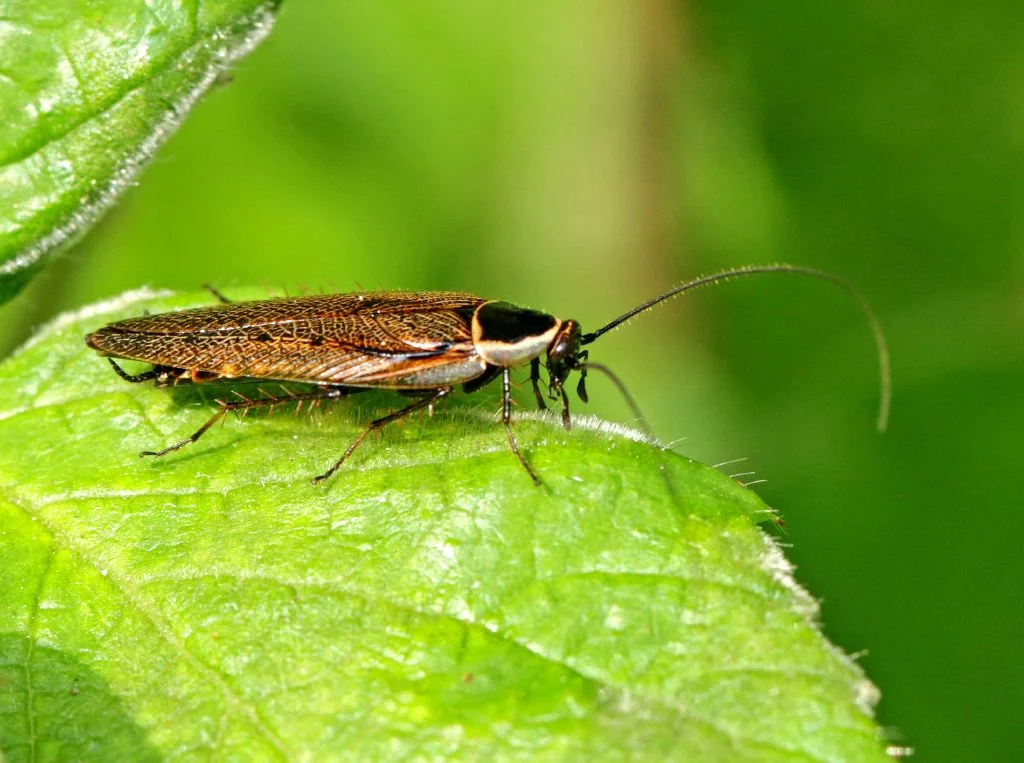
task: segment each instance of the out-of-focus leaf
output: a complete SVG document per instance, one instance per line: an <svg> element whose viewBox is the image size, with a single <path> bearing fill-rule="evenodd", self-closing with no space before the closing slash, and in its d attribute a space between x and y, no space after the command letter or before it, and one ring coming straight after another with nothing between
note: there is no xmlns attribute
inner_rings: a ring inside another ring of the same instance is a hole
<svg viewBox="0 0 1024 763"><path fill-rule="evenodd" d="M4 4L0 20L0 304L15 295L55 252L82 233L131 185L147 160L174 131L200 96L239 59L269 33L277 0L225 0L172 3L141 0L100 0L88 3L70 3L65 0L13 0Z"/></svg>

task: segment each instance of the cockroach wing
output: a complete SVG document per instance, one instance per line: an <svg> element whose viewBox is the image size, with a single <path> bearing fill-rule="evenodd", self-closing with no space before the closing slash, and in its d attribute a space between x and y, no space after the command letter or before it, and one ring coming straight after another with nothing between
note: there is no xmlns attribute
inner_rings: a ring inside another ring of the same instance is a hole
<svg viewBox="0 0 1024 763"><path fill-rule="evenodd" d="M467 381L483 373L485 366L472 345L471 328L473 310L485 300L469 294L445 292L373 292L353 294L307 296L227 304L129 319L108 325L87 337L88 344L102 354L228 378L244 377L329 384L417 389Z"/></svg>

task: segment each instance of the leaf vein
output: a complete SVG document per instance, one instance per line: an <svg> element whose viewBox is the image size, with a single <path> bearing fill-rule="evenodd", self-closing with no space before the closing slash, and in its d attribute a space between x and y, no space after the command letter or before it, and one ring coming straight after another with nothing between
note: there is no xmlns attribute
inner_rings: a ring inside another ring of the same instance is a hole
<svg viewBox="0 0 1024 763"><path fill-rule="evenodd" d="M34 763L36 756L36 747L35 712L34 708L35 694L33 685L31 665L35 646L38 636L38 624L41 602L46 583L52 568L56 552L55 543L50 543L43 569L39 577L39 582L33 598L28 630L29 636L24 667L26 686L26 717L29 730L29 760Z"/></svg>
<svg viewBox="0 0 1024 763"><path fill-rule="evenodd" d="M592 686L614 694L611 703L631 701L638 696L650 706L667 712L680 718L701 724L720 734L735 746L745 743L752 743L790 754L800 755L816 761L826 761L801 749L787 747L776 742L742 734L691 709L650 693L621 685L608 677L589 672L586 667L574 665L572 660L547 653L533 645L515 637L497 627L491 628L482 623L470 621L448 612L427 610L406 602L347 587L337 580L304 580L226 571L185 576L157 576L146 578L147 582L169 581L173 582L226 579L241 582L258 582L295 589L301 588L325 590L329 593L355 597L368 604L387 607L421 617L450 621L467 631L474 630L490 635L509 645L565 670Z"/></svg>
<svg viewBox="0 0 1024 763"><path fill-rule="evenodd" d="M99 565L69 538L51 526L43 517L27 508L20 496L6 495L5 499L28 517L43 527L53 540L51 547L56 548L58 543L78 556L86 564L110 583L136 611L148 621L156 633L195 670L217 688L231 706L235 707L281 756L287 759L291 757L281 739L272 731L254 706L237 695L223 678L191 652L173 633L168 623L136 594L132 594L130 586L113 573L104 574Z"/></svg>

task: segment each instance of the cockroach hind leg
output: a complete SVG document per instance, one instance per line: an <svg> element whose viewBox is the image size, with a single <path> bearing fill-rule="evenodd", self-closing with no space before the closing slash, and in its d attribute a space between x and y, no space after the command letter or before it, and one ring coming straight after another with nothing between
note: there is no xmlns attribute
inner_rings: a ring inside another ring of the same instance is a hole
<svg viewBox="0 0 1024 763"><path fill-rule="evenodd" d="M160 372L158 369L154 368L148 371L135 375L129 374L116 363L114 359L108 357L107 359L113 369L118 376L125 381L132 383L139 383L159 378Z"/></svg>
<svg viewBox="0 0 1024 763"><path fill-rule="evenodd" d="M331 390L317 390L313 392L285 397L248 398L236 390L231 390L240 400L229 401L217 399L218 410L197 430L191 436L161 450L157 451L142 451L139 457L159 457L180 449L197 441L219 420L224 420L229 412L241 410L243 418L251 409L262 407L272 407L284 403L298 401L313 401L337 395Z"/></svg>
<svg viewBox="0 0 1024 763"><path fill-rule="evenodd" d="M158 451L143 451L139 453L140 457L158 457L163 456L195 442L204 434L219 420L224 418L229 411L238 406L234 406L230 403L224 403L218 400L219 410L212 415L200 428L189 437L163 449Z"/></svg>

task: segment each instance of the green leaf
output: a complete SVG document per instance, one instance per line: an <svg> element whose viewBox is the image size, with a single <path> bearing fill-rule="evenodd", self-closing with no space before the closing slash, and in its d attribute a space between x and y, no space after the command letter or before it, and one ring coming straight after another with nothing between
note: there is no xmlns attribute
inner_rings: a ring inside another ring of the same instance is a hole
<svg viewBox="0 0 1024 763"><path fill-rule="evenodd" d="M545 483L537 489L508 450L493 387L370 439L327 484L310 485L380 408L396 404L388 394L347 400L311 418L280 412L213 429L198 443L161 459L141 460L137 453L191 434L211 414L210 389L125 384L83 342L83 335L112 319L209 302L209 296L167 297L139 292L60 318L0 368L0 643L0 751L11 761L49 759L237 758L470 759L884 760L880 734L870 715L877 693L855 664L826 641L815 624L817 605L796 583L776 543L757 526L774 518L754 493L715 470L654 446L634 432L580 416L568 434L554 418L518 413L520 444Z"/></svg>
<svg viewBox="0 0 1024 763"><path fill-rule="evenodd" d="M240 58L268 34L278 0L215 0L210 2L156 3L145 0L94 0L86 4L58 0L17 0L4 4L0 30L0 305L16 294L57 251L83 233L130 187L155 150L172 134L201 95Z"/></svg>

